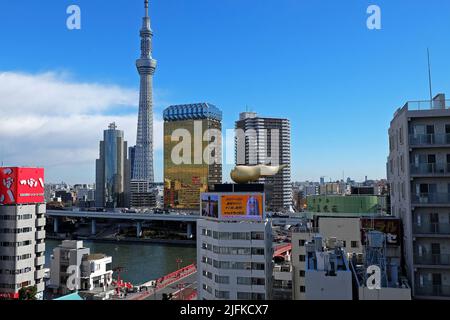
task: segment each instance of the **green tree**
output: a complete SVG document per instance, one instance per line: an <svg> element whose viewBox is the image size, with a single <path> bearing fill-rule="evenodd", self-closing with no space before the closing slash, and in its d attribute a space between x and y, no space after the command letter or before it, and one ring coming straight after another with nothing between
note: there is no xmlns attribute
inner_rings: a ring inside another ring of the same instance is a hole
<svg viewBox="0 0 450 320"><path fill-rule="evenodd" d="M36 286L30 286L28 287L24 287L19 290L19 300L36 300L37 288Z"/></svg>

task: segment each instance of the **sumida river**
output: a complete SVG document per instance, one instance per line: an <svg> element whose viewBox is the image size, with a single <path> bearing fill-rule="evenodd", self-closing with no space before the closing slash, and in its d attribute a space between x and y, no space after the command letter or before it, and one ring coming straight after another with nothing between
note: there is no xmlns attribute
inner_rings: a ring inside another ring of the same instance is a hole
<svg viewBox="0 0 450 320"><path fill-rule="evenodd" d="M196 249L192 246L180 246L164 244L130 243L109 243L95 242L84 240L84 246L90 248L91 253L103 253L112 257L112 268L121 267L125 268L120 275L122 280L138 285L153 280L177 270L177 259L181 259L180 267L182 267L196 262ZM51 240L46 240L46 267L50 268L50 261L53 249L61 243L61 241ZM116 272L113 277L117 278Z"/></svg>

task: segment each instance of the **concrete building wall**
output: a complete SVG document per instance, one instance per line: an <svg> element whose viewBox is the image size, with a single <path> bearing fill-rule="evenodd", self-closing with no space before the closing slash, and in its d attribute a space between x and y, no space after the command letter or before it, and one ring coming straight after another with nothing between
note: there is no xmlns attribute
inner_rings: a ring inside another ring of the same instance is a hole
<svg viewBox="0 0 450 320"><path fill-rule="evenodd" d="M307 270L305 279L306 287L306 294L305 296L307 300L353 300L352 287L352 275L350 270L337 272L336 276L326 276L324 271Z"/></svg>
<svg viewBox="0 0 450 320"><path fill-rule="evenodd" d="M343 249L348 253L352 253L363 254L363 246L361 240L361 233L360 218L345 218L323 217L318 218L318 225L321 235L326 239L334 237L339 241L340 240L344 242Z"/></svg>
<svg viewBox="0 0 450 320"><path fill-rule="evenodd" d="M358 292L359 296L359 300L411 300L411 289L407 288L403 289L404 288L382 288L378 290L372 290L365 287L360 287Z"/></svg>
<svg viewBox="0 0 450 320"><path fill-rule="evenodd" d="M292 232L292 255L291 259L293 267L293 300L306 300L306 282L305 278L306 268L306 250L305 246L306 242L311 240L314 234L315 233L307 231L305 232Z"/></svg>
<svg viewBox="0 0 450 320"><path fill-rule="evenodd" d="M31 204L27 205L18 205L0 206L0 293L14 294L18 292L21 287L28 286L36 286L38 294L36 298L41 299L44 290L43 271L45 260L45 204Z"/></svg>
<svg viewBox="0 0 450 320"><path fill-rule="evenodd" d="M263 299L267 300L271 298L272 278L272 244L271 227L268 222L227 222L211 220L197 220L197 254L198 288L199 300L241 300L245 299L254 300ZM240 233L240 237L246 237L246 239L238 240L218 240L218 233ZM218 251L217 248L225 248L219 250L238 249L241 254L237 254L226 251ZM252 233L263 235L263 238L252 239ZM232 266L240 266L235 268Z"/></svg>
<svg viewBox="0 0 450 320"><path fill-rule="evenodd" d="M450 275L448 249L448 239L450 239L449 218L446 213L450 210L450 176L447 156L450 152L450 110L445 105L449 105L441 94L432 102L434 106L443 99L444 108L434 109L412 110L418 103L410 102L396 112L389 128L390 153L388 159L387 170L391 193L391 208L394 215L402 218L404 229L404 255L407 267L408 277L412 285L413 293L416 298L429 298L450 299L450 289L448 282ZM419 250L425 251L433 256L428 259L433 265L424 265L424 258L420 256ZM427 104L421 103L426 108ZM433 242L433 250L430 249Z"/></svg>

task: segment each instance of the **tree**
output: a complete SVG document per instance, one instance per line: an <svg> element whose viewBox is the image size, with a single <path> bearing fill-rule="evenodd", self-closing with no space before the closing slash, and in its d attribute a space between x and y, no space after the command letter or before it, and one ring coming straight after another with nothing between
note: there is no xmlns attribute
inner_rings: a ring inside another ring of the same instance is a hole
<svg viewBox="0 0 450 320"><path fill-rule="evenodd" d="M22 287L19 291L19 300L36 300L37 288L36 286L29 286L27 287Z"/></svg>

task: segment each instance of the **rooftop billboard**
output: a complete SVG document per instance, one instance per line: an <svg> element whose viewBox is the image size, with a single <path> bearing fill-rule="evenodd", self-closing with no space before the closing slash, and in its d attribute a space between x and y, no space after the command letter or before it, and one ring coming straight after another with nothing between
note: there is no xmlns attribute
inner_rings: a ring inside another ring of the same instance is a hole
<svg viewBox="0 0 450 320"><path fill-rule="evenodd" d="M0 167L0 205L26 204L35 203L44 203L44 168L29 168L7 167Z"/></svg>
<svg viewBox="0 0 450 320"><path fill-rule="evenodd" d="M264 204L264 194L252 192L253 193L203 193L201 196L201 216L224 220L263 220L265 215Z"/></svg>

